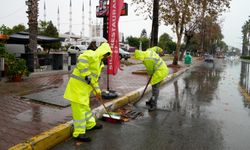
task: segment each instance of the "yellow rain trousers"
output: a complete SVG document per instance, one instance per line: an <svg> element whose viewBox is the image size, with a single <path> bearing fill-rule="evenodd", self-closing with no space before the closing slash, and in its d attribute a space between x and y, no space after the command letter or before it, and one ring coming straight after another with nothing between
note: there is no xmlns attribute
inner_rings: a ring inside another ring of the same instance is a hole
<svg viewBox="0 0 250 150"><path fill-rule="evenodd" d="M81 134L85 134L86 130L86 129L90 129L94 127L96 125L95 118L94 118L92 113L90 107L88 106L73 102L71 102L72 113L73 117L73 122L74 128L73 137L78 137L80 133Z"/></svg>
<svg viewBox="0 0 250 150"><path fill-rule="evenodd" d="M101 71L103 67L102 59L105 54L110 53L111 55L111 49L108 43L104 43L94 51L90 50L86 50L86 51L79 55L77 64L73 71L71 75L64 93L64 98L67 100L71 101L72 114L73 118L74 126L74 130L73 137L77 137L80 134L84 134L86 131L86 129L90 129L95 126L95 119L93 116L91 112L90 105L90 95L93 90L91 86L92 85L87 84L87 81L85 80L86 76L87 76L91 78L91 83L94 87L96 91L100 94L101 92L98 81ZM95 91L94 94L96 94Z"/></svg>

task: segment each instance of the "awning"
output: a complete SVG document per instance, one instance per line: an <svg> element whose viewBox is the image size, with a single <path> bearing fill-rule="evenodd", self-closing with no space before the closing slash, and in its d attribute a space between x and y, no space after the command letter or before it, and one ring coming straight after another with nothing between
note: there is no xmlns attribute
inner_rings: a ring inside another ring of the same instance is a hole
<svg viewBox="0 0 250 150"><path fill-rule="evenodd" d="M8 40L6 40L7 44L29 44L29 33L27 32L20 32L10 35ZM46 36L38 35L37 38L37 43L39 44L43 44L56 42L60 42L60 39L59 38L55 38Z"/></svg>

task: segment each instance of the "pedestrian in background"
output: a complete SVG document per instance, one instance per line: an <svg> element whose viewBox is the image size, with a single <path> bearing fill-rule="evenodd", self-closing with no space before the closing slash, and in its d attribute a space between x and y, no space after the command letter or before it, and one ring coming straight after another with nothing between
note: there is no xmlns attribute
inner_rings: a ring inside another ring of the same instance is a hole
<svg viewBox="0 0 250 150"><path fill-rule="evenodd" d="M91 41L91 42L88 47L87 50L94 50L94 52L97 48L96 43L96 41Z"/></svg>
<svg viewBox="0 0 250 150"><path fill-rule="evenodd" d="M93 90L97 98L101 98L101 92L98 81L102 69L104 65L102 61L108 58L111 54L111 49L108 43L102 43L100 47L98 47L95 51L91 50L87 50L83 53L78 56L78 62L71 75L69 80L63 97L71 102L71 107L72 111L73 121L74 128L73 137L79 140L86 142L90 142L91 138L86 135L86 130L101 129L103 125L96 123L94 116L91 111L90 104L90 95ZM92 88L94 86L95 90Z"/></svg>
<svg viewBox="0 0 250 150"><path fill-rule="evenodd" d="M157 107L157 102L159 94L159 90L161 81L165 79L169 72L169 70L162 58L153 50L147 49L146 51L142 51L138 50L135 51L135 59L141 60L146 68L147 72L147 74L151 77L148 79L151 79L150 83L152 87L152 95L149 101L145 102L147 103L145 104L149 106L149 111L154 111Z"/></svg>
<svg viewBox="0 0 250 150"><path fill-rule="evenodd" d="M192 64L192 55L191 57L190 52L186 52L185 58L184 59L184 63L188 65Z"/></svg>

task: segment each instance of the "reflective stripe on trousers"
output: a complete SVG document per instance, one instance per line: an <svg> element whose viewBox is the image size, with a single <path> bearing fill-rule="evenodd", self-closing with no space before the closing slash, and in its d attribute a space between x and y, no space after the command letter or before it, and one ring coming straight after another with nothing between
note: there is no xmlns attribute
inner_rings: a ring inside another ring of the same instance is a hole
<svg viewBox="0 0 250 150"><path fill-rule="evenodd" d="M73 118L73 122L74 128L73 137L78 137L80 133L81 134L85 134L86 133L86 129L90 129L94 127L96 125L95 118L94 118L89 106L88 106L73 102L71 102L72 114Z"/></svg>

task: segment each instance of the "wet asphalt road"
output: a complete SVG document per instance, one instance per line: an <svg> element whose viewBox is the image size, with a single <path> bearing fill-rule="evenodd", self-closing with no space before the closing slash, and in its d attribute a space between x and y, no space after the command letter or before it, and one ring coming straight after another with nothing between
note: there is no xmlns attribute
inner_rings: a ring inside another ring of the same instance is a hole
<svg viewBox="0 0 250 150"><path fill-rule="evenodd" d="M145 105L145 101L150 98L150 93L144 96L144 99L137 103L135 106L137 110L143 111L144 115L134 120L120 124L114 124L103 122L104 126L102 130L87 132L93 141L90 143L79 143L71 139L55 147L54 150L86 149L84 150L126 150L130 149L137 150L211 150L250 150L250 112L249 107L250 101L242 95L241 91L245 89L249 92L249 63L237 61L216 60L215 64L209 63L205 63L190 70L185 73L178 78L161 87L157 111L148 113Z"/></svg>

